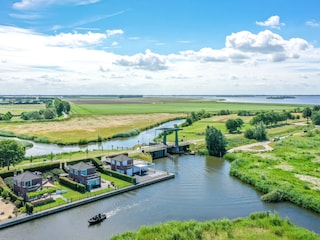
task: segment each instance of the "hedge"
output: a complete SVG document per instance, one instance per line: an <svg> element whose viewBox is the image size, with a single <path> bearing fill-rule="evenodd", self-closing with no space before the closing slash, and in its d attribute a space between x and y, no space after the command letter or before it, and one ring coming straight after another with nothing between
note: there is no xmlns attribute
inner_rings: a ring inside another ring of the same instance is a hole
<svg viewBox="0 0 320 240"><path fill-rule="evenodd" d="M101 172L105 174L122 180L133 184L136 184L136 178L123 174L120 173L112 170L106 169L100 169Z"/></svg>
<svg viewBox="0 0 320 240"><path fill-rule="evenodd" d="M64 177L60 176L59 178L60 184L65 185L65 186L70 188L81 193L85 193L86 191L86 186L80 183L78 183L66 177Z"/></svg>
<svg viewBox="0 0 320 240"><path fill-rule="evenodd" d="M7 192L9 196L11 201L14 202L17 200L23 201L24 199L21 197L20 197L13 193L11 189L7 186L1 176L0 179L0 188L4 191L2 192L6 191Z"/></svg>
<svg viewBox="0 0 320 240"><path fill-rule="evenodd" d="M29 171L33 172L35 171L44 172L48 170L50 170L56 168L60 168L60 163L58 162L53 162L51 163L44 163L36 165L28 166L24 167L23 170L24 171ZM8 171L6 170L2 170L0 173L0 175L2 178L13 177L15 172L17 172L17 169L12 169Z"/></svg>

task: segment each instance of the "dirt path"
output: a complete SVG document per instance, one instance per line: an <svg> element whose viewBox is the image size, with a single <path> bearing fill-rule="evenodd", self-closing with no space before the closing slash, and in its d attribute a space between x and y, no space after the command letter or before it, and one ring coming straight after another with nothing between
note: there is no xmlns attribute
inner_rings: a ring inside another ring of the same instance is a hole
<svg viewBox="0 0 320 240"><path fill-rule="evenodd" d="M228 152L233 153L231 152L241 151L245 151L260 152L271 151L274 149L269 145L270 141L262 141L264 142L259 142L251 144L240 146L229 150Z"/></svg>

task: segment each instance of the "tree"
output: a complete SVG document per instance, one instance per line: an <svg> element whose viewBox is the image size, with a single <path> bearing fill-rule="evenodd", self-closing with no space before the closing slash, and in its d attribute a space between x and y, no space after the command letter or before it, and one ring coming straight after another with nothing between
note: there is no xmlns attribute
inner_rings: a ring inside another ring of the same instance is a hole
<svg viewBox="0 0 320 240"><path fill-rule="evenodd" d="M255 139L259 141L266 140L267 138L266 126L265 126L264 122L261 121L261 122L255 124L254 128L247 129L245 133L245 137L251 139Z"/></svg>
<svg viewBox="0 0 320 240"><path fill-rule="evenodd" d="M226 153L226 148L227 142L224 136L221 131L212 126L207 126L205 134L206 145L209 152L209 155L216 156L220 157Z"/></svg>
<svg viewBox="0 0 320 240"><path fill-rule="evenodd" d="M235 132L239 130L239 128L240 130L243 124L243 120L239 118L235 119L228 119L226 123L226 128L228 129L229 133Z"/></svg>
<svg viewBox="0 0 320 240"><path fill-rule="evenodd" d="M313 112L312 117L312 121L314 125L320 125L320 111L315 111L317 112Z"/></svg>
<svg viewBox="0 0 320 240"><path fill-rule="evenodd" d="M25 149L21 144L16 141L12 140L2 140L4 141L0 141L0 163L3 168L6 164L8 168L9 171L9 167L11 163L12 164L16 163L20 161L24 158L25 154Z"/></svg>
<svg viewBox="0 0 320 240"><path fill-rule="evenodd" d="M307 118L307 123L310 117L311 119L312 114L312 110L308 107L305 107L307 108L304 108L303 113L303 117L306 118Z"/></svg>

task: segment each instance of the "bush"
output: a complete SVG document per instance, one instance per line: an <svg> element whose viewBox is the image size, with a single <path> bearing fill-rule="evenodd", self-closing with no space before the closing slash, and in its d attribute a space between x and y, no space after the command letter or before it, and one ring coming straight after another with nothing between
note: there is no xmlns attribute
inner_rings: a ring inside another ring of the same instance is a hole
<svg viewBox="0 0 320 240"><path fill-rule="evenodd" d="M133 184L136 184L136 178L123 174L117 172L112 170L106 169L101 169L100 171L105 174L111 176L125 181Z"/></svg>
<svg viewBox="0 0 320 240"><path fill-rule="evenodd" d="M26 211L28 214L32 214L32 213L34 209L34 208L33 204L32 204L28 202L25 204L26 210Z"/></svg>
<svg viewBox="0 0 320 240"><path fill-rule="evenodd" d="M266 194L261 197L262 200L268 202L278 202L285 201L287 197L286 198L286 194L283 191L279 190L274 190Z"/></svg>
<svg viewBox="0 0 320 240"><path fill-rule="evenodd" d="M81 193L83 193L87 190L86 189L85 185L78 183L66 177L59 177L60 184L65 185L65 186L70 188Z"/></svg>

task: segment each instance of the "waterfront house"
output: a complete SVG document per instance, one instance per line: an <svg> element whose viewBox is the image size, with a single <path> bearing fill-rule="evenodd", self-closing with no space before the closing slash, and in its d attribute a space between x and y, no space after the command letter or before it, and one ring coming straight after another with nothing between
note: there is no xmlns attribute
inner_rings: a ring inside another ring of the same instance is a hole
<svg viewBox="0 0 320 240"><path fill-rule="evenodd" d="M99 174L97 172L95 166L92 165L85 162L79 162L79 163L72 165L69 166L69 177L73 180L86 186L87 190L89 190L89 191L93 188L100 187L101 185L101 178Z"/></svg>
<svg viewBox="0 0 320 240"><path fill-rule="evenodd" d="M131 176L133 176L133 159L127 156L122 154L111 158L111 169L114 171Z"/></svg>
<svg viewBox="0 0 320 240"><path fill-rule="evenodd" d="M25 201L27 201L27 192L32 192L43 189L42 188L42 174L39 172L35 172L33 173L29 171L25 171L25 172L13 177L13 189L15 194L24 198Z"/></svg>

